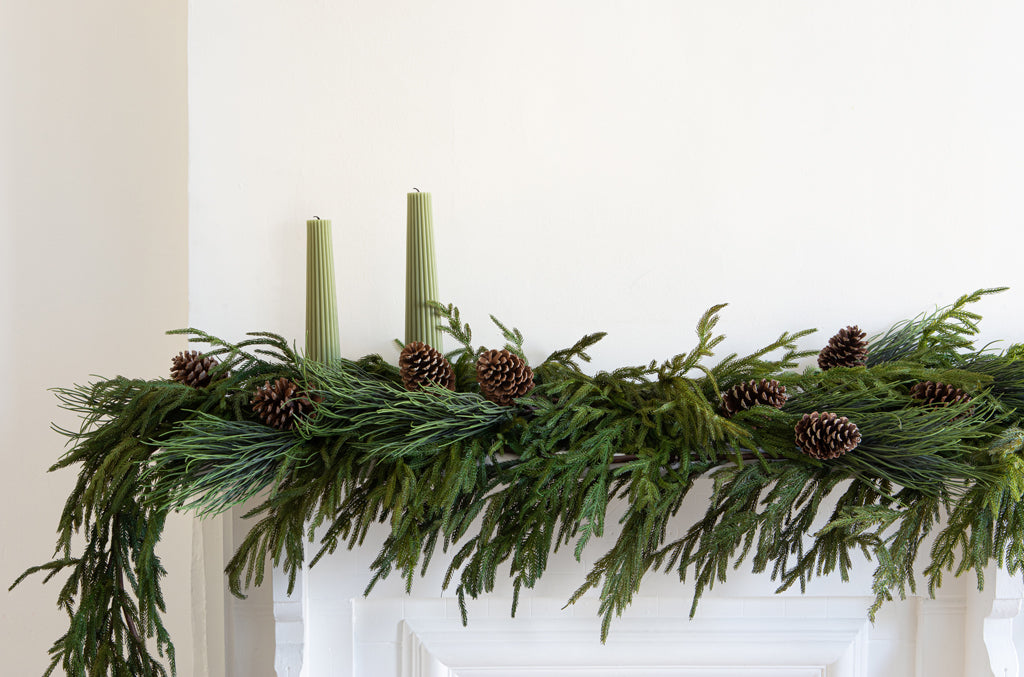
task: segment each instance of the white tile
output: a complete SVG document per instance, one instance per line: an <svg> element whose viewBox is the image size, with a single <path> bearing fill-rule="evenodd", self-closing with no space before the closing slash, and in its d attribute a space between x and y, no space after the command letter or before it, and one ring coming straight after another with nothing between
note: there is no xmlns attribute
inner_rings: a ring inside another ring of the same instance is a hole
<svg viewBox="0 0 1024 677"><path fill-rule="evenodd" d="M730 618L742 618L744 614L744 600L728 598L703 598L697 608L696 617L709 619ZM688 617L691 600L684 600L681 617Z"/></svg>
<svg viewBox="0 0 1024 677"><path fill-rule="evenodd" d="M481 615L488 618L492 618L503 619L512 617L512 597L489 597L487 601L487 608ZM527 595L523 594L520 598L518 608L519 611L526 610L528 615L529 605L527 599ZM521 614L517 612L516 617L518 618Z"/></svg>
<svg viewBox="0 0 1024 677"><path fill-rule="evenodd" d="M830 597L827 601L827 613L829 618L861 618L866 619L868 615L868 609L871 603L871 599L866 597Z"/></svg>
<svg viewBox="0 0 1024 677"><path fill-rule="evenodd" d="M767 618L774 617L776 618L785 616L785 604L786 600L779 598L749 599L743 600L743 616L747 618Z"/></svg>
<svg viewBox="0 0 1024 677"><path fill-rule="evenodd" d="M909 642L871 639L869 646L869 668L867 674L872 675L899 677L915 675L915 649L914 644Z"/></svg>
<svg viewBox="0 0 1024 677"><path fill-rule="evenodd" d="M353 634L357 642L394 642L398 640L398 626L404 614L404 604L402 599L388 599L384 600L368 600L354 603L354 623Z"/></svg>
<svg viewBox="0 0 1024 677"><path fill-rule="evenodd" d="M785 612L787 617L812 618L827 618L828 610L827 600L822 598L809 598L789 598L784 600L785 604Z"/></svg>
<svg viewBox="0 0 1024 677"><path fill-rule="evenodd" d="M598 616L598 612L600 601L597 599L584 598L579 600L569 607L572 612L573 616L580 617L594 617Z"/></svg>
<svg viewBox="0 0 1024 677"><path fill-rule="evenodd" d="M490 601L486 595L476 599L466 597L466 604L468 615L470 622L475 618L484 618L488 617L488 610L490 605ZM450 618L461 618L461 614L457 598L444 598L445 610L445 617Z"/></svg>
<svg viewBox="0 0 1024 677"><path fill-rule="evenodd" d="M547 571L542 578L537 581L533 589L522 589L520 596L523 597L535 595L539 596L556 597L567 599L574 593L581 583L583 578L583 568L578 568L572 573L556 573ZM507 590L502 592L510 597L513 591L510 585Z"/></svg>
<svg viewBox="0 0 1024 677"><path fill-rule="evenodd" d="M559 598L539 597L531 599L531 614L533 618L553 618L568 617L572 615L571 608L562 609L565 605L565 601Z"/></svg>
<svg viewBox="0 0 1024 677"><path fill-rule="evenodd" d="M397 676L399 672L399 657L398 644L394 642L360 642L355 646L354 669L354 675L361 677L388 677Z"/></svg>
<svg viewBox="0 0 1024 677"><path fill-rule="evenodd" d="M635 597L623 613L622 618L653 617L659 615L659 608L658 599L653 597Z"/></svg>
<svg viewBox="0 0 1024 677"><path fill-rule="evenodd" d="M872 639L883 640L915 640L917 633L917 600L909 600L884 604L877 614L871 633Z"/></svg>
<svg viewBox="0 0 1024 677"><path fill-rule="evenodd" d="M436 599L408 598L403 601L404 607L404 618L444 618L446 614L446 600L439 598Z"/></svg>

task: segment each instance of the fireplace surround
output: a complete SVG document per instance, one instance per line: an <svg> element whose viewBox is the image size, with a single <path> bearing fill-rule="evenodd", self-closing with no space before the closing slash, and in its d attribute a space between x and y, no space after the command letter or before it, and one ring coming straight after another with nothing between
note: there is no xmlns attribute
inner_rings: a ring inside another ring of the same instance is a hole
<svg viewBox="0 0 1024 677"><path fill-rule="evenodd" d="M277 677L517 677L534 674L549 677L611 676L636 677L863 677L882 675L915 677L1020 676L1013 628L1024 596L1021 584L1000 570L990 570L986 591L978 593L967 576L944 586L937 598L913 597L885 605L872 625L867 619L869 579L818 580L809 594L772 594L769 581L757 577L739 578L704 598L694 619L688 619L690 600L682 595L679 581L663 575L646 582L634 604L613 625L607 644L600 644L596 597L585 597L567 608L557 580L585 566L560 553L552 564L554 581L539 591L524 591L515 619L510 616L511 598L502 592L468 601L469 625L463 628L456 598L429 595L438 581L432 572L406 596L397 584L363 596L366 562L373 548L342 552L305 571L293 596L284 595L284 579L274 579Z"/></svg>

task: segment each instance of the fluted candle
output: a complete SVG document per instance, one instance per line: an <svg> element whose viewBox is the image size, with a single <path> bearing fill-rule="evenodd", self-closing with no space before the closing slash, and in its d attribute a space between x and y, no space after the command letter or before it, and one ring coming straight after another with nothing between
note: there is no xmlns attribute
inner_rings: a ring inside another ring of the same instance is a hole
<svg viewBox="0 0 1024 677"><path fill-rule="evenodd" d="M431 197L430 193L414 192L407 195L407 243L405 340L407 344L413 341L421 341L441 350L441 332L437 325L436 313L429 307L428 302L438 301L436 263L434 246Z"/></svg>
<svg viewBox="0 0 1024 677"><path fill-rule="evenodd" d="M305 351L308 359L326 363L341 357L331 229L331 220L321 219L307 220L307 275L306 298L306 330Z"/></svg>

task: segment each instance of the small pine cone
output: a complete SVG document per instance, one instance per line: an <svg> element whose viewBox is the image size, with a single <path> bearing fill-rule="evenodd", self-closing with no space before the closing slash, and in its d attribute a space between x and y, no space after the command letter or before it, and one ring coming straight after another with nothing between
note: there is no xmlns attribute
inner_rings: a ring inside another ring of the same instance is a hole
<svg viewBox="0 0 1024 677"><path fill-rule="evenodd" d="M827 412L805 414L795 427L796 446L802 451L812 457L825 460L836 458L856 448L862 439L858 427L846 417L839 417L835 414Z"/></svg>
<svg viewBox="0 0 1024 677"><path fill-rule="evenodd" d="M920 400L929 405L948 406L952 404L971 402L971 396L961 389L956 387L938 382L927 381L914 385L909 392L913 398Z"/></svg>
<svg viewBox="0 0 1024 677"><path fill-rule="evenodd" d="M446 358L438 351L425 343L414 341L406 345L399 358L400 374L405 387L409 390L417 390L429 384L437 385L451 390L455 390L455 375L452 367Z"/></svg>
<svg viewBox="0 0 1024 677"><path fill-rule="evenodd" d="M477 377L482 393L488 400L504 406L511 405L516 398L524 396L534 387L532 370L523 359L507 350L490 350L481 355L476 365Z"/></svg>
<svg viewBox="0 0 1024 677"><path fill-rule="evenodd" d="M290 430L294 427L297 418L310 415L314 408L313 400L320 401L316 397L312 398L302 391L297 384L285 377L280 377L272 383L268 381L256 391L251 401L252 408L262 422L272 427L282 430Z"/></svg>
<svg viewBox="0 0 1024 677"><path fill-rule="evenodd" d="M173 381L197 388L207 387L211 382L210 370L219 363L216 359L203 356L200 352L193 350L182 352L172 358L172 366L170 372Z"/></svg>
<svg viewBox="0 0 1024 677"><path fill-rule="evenodd" d="M776 380L761 379L761 381L751 380L745 383L740 383L723 393L721 399L721 409L726 417L730 417L735 414L756 405L764 405L780 409L787 400L786 388Z"/></svg>
<svg viewBox="0 0 1024 677"><path fill-rule="evenodd" d="M856 326L848 326L840 331L830 339L828 345L820 351L818 358L818 364L821 369L826 370L836 366L847 367L865 366L868 351L865 339L866 334Z"/></svg>

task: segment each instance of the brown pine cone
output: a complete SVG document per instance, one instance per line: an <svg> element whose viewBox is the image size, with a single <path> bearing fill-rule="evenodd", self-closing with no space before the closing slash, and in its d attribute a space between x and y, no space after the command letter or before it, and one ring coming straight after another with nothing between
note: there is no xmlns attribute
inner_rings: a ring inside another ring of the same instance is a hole
<svg viewBox="0 0 1024 677"><path fill-rule="evenodd" d="M866 334L856 326L848 326L840 331L830 339L828 345L820 351L818 358L818 364L821 369L826 370L836 366L848 367L865 366L867 354L867 343L864 339Z"/></svg>
<svg viewBox="0 0 1024 677"><path fill-rule="evenodd" d="M824 460L836 458L856 448L862 439L858 427L846 417L839 417L835 414L827 412L805 414L795 427L796 446L802 451L812 457Z"/></svg>
<svg viewBox="0 0 1024 677"><path fill-rule="evenodd" d="M173 381L197 388L207 387L211 382L211 370L219 362L214 358L204 357L201 352L193 350L180 352L177 356L173 357L170 373Z"/></svg>
<svg viewBox="0 0 1024 677"><path fill-rule="evenodd" d="M425 343L417 341L413 341L406 345L399 358L400 374L404 384L408 390L417 390L429 384L434 384L451 390L455 390L455 376L453 368L445 357L437 350Z"/></svg>
<svg viewBox="0 0 1024 677"><path fill-rule="evenodd" d="M301 390L297 384L285 377L280 377L272 383L268 381L256 391L251 401L252 408L262 422L269 426L283 430L291 430L295 425L297 418L308 416L314 409L313 401L319 401L319 398L311 397Z"/></svg>
<svg viewBox="0 0 1024 677"><path fill-rule="evenodd" d="M761 381L751 380L745 383L740 383L723 393L721 399L721 409L726 417L730 417L735 414L756 405L764 405L780 409L787 400L786 388L776 380L761 379Z"/></svg>
<svg viewBox="0 0 1024 677"><path fill-rule="evenodd" d="M507 350L490 350L481 355L476 366L478 382L484 397L491 401L504 406L511 405L516 398L524 396L534 387L532 370L523 359Z"/></svg>
<svg viewBox="0 0 1024 677"><path fill-rule="evenodd" d="M913 398L920 400L929 405L945 406L962 403L970 402L972 397L960 388L938 382L926 381L915 385L910 389L910 393Z"/></svg>

